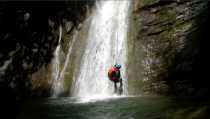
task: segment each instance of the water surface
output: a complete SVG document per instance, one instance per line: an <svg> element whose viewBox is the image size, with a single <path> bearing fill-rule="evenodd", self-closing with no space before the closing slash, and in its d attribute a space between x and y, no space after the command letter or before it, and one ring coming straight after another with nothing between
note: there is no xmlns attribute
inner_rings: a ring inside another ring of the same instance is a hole
<svg viewBox="0 0 210 119"><path fill-rule="evenodd" d="M86 99L70 97L62 98L35 99L28 102L23 106L17 119L207 119L207 112L209 109L201 104L189 102L179 102L175 99L163 97L155 97L147 96L145 97L112 97L104 98L106 97L98 98L99 97L93 98L86 98Z"/></svg>

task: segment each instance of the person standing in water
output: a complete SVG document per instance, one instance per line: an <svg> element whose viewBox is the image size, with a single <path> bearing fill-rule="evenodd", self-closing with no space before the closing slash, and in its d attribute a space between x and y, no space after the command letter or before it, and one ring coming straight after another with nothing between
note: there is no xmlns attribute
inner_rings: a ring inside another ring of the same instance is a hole
<svg viewBox="0 0 210 119"><path fill-rule="evenodd" d="M117 93L121 95L123 91L122 86L123 86L122 79L120 71L121 65L119 64L115 64L115 65L110 67L108 71L108 76L109 80L111 80L114 84L114 93L117 94ZM120 83L119 89L118 90L117 83Z"/></svg>

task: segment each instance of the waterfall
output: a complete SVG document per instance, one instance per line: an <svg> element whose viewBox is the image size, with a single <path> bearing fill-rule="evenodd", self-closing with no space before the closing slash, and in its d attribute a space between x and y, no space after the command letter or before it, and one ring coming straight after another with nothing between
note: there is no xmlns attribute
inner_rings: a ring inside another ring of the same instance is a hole
<svg viewBox="0 0 210 119"><path fill-rule="evenodd" d="M101 1L97 4L97 8L95 12L92 17L92 19L89 30L88 29L87 46L85 47L85 51L83 55L79 73L74 79L72 90L72 95L78 97L102 96L109 96L113 95L114 88L114 84L108 79L107 74L108 68L116 63L122 64L121 73L123 80L123 92L125 96L127 93L127 81L125 72L126 72L127 43L126 38L127 40L128 14L130 4L130 0L118 1L114 1L107 0L109 1Z"/></svg>
<svg viewBox="0 0 210 119"><path fill-rule="evenodd" d="M54 52L54 58L52 62L52 79L53 83L52 87L53 97L57 95L60 91L58 90L61 88L59 88L61 84L59 80L60 68L60 47L61 47L60 43L62 35L62 26L59 26L59 37L58 46L57 46L55 51Z"/></svg>
<svg viewBox="0 0 210 119"><path fill-rule="evenodd" d="M54 58L52 64L52 76L53 84L53 88L52 93L53 91L52 97L56 97L60 94L64 92L64 83L66 70L68 66L70 60L69 59L72 52L72 50L74 43L75 43L78 32L76 31L74 31L74 34L72 40L70 40L68 44L69 48L65 58L65 62L63 64L62 62L63 66L61 69L60 65L61 65L60 59L60 55L61 51L60 49L61 45L60 44L62 33L62 28L60 25L59 30L59 43L54 53Z"/></svg>

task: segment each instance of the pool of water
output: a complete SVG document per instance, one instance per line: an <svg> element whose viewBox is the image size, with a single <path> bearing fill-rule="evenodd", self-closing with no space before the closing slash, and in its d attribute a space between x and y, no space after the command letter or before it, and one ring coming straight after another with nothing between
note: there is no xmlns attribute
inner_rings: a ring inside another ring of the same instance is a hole
<svg viewBox="0 0 210 119"><path fill-rule="evenodd" d="M207 105L199 103L185 102L179 101L175 99L164 97L147 96L141 97L142 96L136 97L120 97L116 96L114 97L100 97L78 98L72 97L58 98L36 99L31 100L24 104L24 106L20 109L20 113L18 115L17 119L208 119L208 113L209 109Z"/></svg>

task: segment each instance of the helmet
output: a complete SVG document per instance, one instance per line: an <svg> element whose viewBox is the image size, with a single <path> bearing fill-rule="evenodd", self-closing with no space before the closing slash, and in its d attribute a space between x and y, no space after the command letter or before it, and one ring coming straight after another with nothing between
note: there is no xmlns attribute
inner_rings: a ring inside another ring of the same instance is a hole
<svg viewBox="0 0 210 119"><path fill-rule="evenodd" d="M121 66L122 65L118 64L113 65L118 69L122 68L121 67Z"/></svg>

